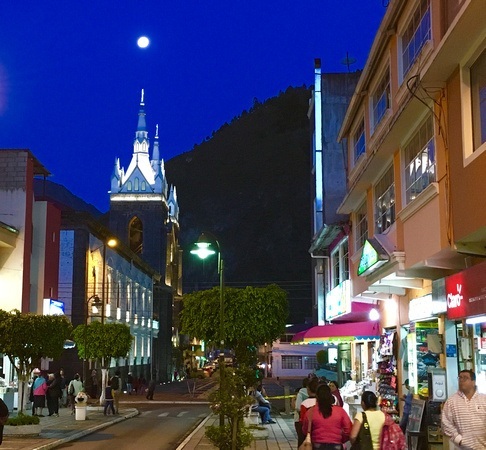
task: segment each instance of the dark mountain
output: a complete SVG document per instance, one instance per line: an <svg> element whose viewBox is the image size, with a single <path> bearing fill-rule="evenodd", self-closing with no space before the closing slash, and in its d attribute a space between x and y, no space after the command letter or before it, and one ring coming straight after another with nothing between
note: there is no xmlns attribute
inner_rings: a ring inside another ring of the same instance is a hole
<svg viewBox="0 0 486 450"><path fill-rule="evenodd" d="M225 282L227 286L264 285L276 283L289 292L290 306L289 322L298 323L311 316L311 263L308 251L311 237L310 162L310 146L309 123L307 116L310 94L309 88L287 88L285 93L261 103L256 100L249 112L244 111L229 124L225 124L206 141L185 153L166 162L166 172L170 183L176 186L180 209L181 242L184 252L183 275L185 293L204 288L218 283L216 258L201 261L189 252L202 230L216 235L220 244L225 265Z"/></svg>

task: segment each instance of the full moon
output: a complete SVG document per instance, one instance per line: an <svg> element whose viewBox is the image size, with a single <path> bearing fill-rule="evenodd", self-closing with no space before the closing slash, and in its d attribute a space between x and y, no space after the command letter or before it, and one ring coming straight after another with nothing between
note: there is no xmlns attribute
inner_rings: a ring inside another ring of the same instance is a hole
<svg viewBox="0 0 486 450"><path fill-rule="evenodd" d="M143 36L138 39L137 44L140 48L144 48L148 47L149 43L150 42L148 38L144 36Z"/></svg>

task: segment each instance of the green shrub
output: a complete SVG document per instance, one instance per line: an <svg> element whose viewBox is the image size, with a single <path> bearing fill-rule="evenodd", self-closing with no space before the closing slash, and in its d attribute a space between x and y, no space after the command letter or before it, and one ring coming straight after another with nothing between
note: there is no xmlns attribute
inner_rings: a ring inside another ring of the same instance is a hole
<svg viewBox="0 0 486 450"><path fill-rule="evenodd" d="M22 413L18 413L18 415L16 416L12 416L7 420L6 425L14 426L27 425L34 425L39 424L40 420L37 416L26 415Z"/></svg>
<svg viewBox="0 0 486 450"><path fill-rule="evenodd" d="M210 426L206 428L206 435L216 447L222 450L231 450L232 446L232 426L229 424L225 424L223 430L218 426ZM242 450L250 445L253 439L252 433L248 428L241 425L239 428L236 438L236 450Z"/></svg>

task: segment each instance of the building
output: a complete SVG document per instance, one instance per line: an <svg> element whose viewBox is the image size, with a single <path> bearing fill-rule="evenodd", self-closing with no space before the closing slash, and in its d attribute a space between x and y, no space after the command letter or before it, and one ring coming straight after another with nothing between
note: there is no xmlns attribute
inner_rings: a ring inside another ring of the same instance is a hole
<svg viewBox="0 0 486 450"><path fill-rule="evenodd" d="M24 313L49 314L50 300L58 298L59 235L61 216L61 211L49 202L36 200L34 192L34 176L48 177L50 173L28 149L0 149L0 308L6 311L16 309ZM5 379L7 383L14 381L15 373L7 357L1 357L0 377Z"/></svg>
<svg viewBox="0 0 486 450"><path fill-rule="evenodd" d="M486 11L482 2L463 0L391 0L389 4L343 122L339 137L347 142L347 194L336 212L350 215L352 224L348 238L351 295L355 298L379 300L383 342L388 348L379 357L380 370L376 374L379 389L400 386L406 378L415 392L429 398L426 426L438 427L436 405L457 389L457 372L463 368L474 368L478 373L478 389L486 391L486 382L481 345L485 330L486 302L483 302L484 283L477 283L477 271L482 272L485 266L477 265L484 259L486 215L478 193L484 191L486 163L484 96L486 85L484 79L486 55ZM434 389L436 377L440 377L441 389ZM457 309L463 303L476 306ZM467 325L468 319L479 323Z"/></svg>
<svg viewBox="0 0 486 450"><path fill-rule="evenodd" d="M154 318L159 322L159 333L154 342L154 373L146 375L161 381L171 380L174 371L172 349L178 345L178 331L174 326L174 316L178 315L180 301L182 294L182 252L179 245L179 208L175 186L169 187L165 173L164 162L160 155L159 146L158 125L156 129L151 159L149 153L150 145L146 121L144 94L142 90L138 121L133 148L132 158L126 172L117 157L111 179L109 227L120 240L158 272L165 275L160 281L154 284Z"/></svg>

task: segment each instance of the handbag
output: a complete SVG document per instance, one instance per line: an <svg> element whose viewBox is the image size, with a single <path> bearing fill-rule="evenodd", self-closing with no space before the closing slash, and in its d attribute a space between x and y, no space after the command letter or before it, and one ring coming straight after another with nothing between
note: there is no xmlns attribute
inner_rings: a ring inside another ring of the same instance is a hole
<svg viewBox="0 0 486 450"><path fill-rule="evenodd" d="M350 450L373 450L373 444L370 430L368 421L365 412L362 412L363 421L360 428L356 441L352 444Z"/></svg>
<svg viewBox="0 0 486 450"><path fill-rule="evenodd" d="M402 450L406 449L406 441L405 436L402 430L398 424L394 421L392 417L387 414L386 413L385 422L382 429L381 437L381 441L380 448L390 450Z"/></svg>
<svg viewBox="0 0 486 450"><path fill-rule="evenodd" d="M309 415L309 428L304 441L298 448L298 450L312 450L311 432L312 424L313 412L313 408L310 408Z"/></svg>

